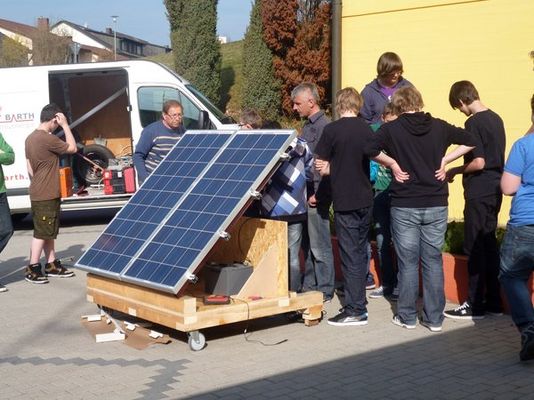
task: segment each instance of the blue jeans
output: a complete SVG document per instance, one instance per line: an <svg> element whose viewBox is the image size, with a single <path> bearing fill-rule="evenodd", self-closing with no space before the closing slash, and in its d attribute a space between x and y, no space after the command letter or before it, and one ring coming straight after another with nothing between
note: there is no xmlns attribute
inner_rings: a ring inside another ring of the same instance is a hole
<svg viewBox="0 0 534 400"><path fill-rule="evenodd" d="M534 308L532 304L532 300L527 285L528 281L534 269L534 225L522 226L513 226L508 224L501 248L500 267L499 279L507 297L510 306L513 322L520 328L534 322Z"/></svg>
<svg viewBox="0 0 534 400"><path fill-rule="evenodd" d="M6 193L0 193L0 253L5 248L9 240L13 234L13 228L11 216L10 211Z"/></svg>
<svg viewBox="0 0 534 400"><path fill-rule="evenodd" d="M391 238L390 197L388 190L382 191L376 190L374 195L373 214L373 219L376 236L376 240L380 272L385 294L391 294L397 285L397 277L394 266L391 245Z"/></svg>
<svg viewBox="0 0 534 400"><path fill-rule="evenodd" d="M303 291L317 290L322 292L325 297L329 298L333 296L334 288L334 263L332 249L330 229L329 211L329 207L324 206L322 207L308 207L308 215L305 233L303 236L302 247L305 261L305 265L303 283Z"/></svg>
<svg viewBox="0 0 534 400"><path fill-rule="evenodd" d="M305 222L296 222L288 223L287 230L288 228L288 239L289 261L289 288L291 291L300 292L302 288L302 277L299 254L301 245L303 229Z"/></svg>
<svg viewBox="0 0 534 400"><path fill-rule="evenodd" d="M445 305L443 263L441 251L447 226L447 207L409 208L391 207L391 221L393 240L398 260L398 280L399 296L397 304L397 313L404 323L415 324L417 320L417 310L416 303L419 291L419 262L421 262L423 282L423 306L422 321L434 326L441 326L444 317L443 313Z"/></svg>
<svg viewBox="0 0 534 400"><path fill-rule="evenodd" d="M344 303L345 313L353 315L360 315L367 312L366 288L368 232L370 224L371 207L344 212L335 212L335 224L344 280Z"/></svg>

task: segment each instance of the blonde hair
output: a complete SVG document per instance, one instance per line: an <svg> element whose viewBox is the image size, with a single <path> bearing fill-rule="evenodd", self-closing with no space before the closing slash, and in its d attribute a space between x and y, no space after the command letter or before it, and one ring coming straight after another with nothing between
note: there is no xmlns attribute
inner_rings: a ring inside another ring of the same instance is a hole
<svg viewBox="0 0 534 400"><path fill-rule="evenodd" d="M393 95L391 101L393 111L397 116L405 112L416 111L420 111L424 106L424 105L421 93L414 87L404 87L397 90Z"/></svg>
<svg viewBox="0 0 534 400"><path fill-rule="evenodd" d="M351 87L347 87L340 90L336 93L336 101L335 108L338 115L342 114L346 112L353 112L357 115L363 104L363 98L355 88Z"/></svg>

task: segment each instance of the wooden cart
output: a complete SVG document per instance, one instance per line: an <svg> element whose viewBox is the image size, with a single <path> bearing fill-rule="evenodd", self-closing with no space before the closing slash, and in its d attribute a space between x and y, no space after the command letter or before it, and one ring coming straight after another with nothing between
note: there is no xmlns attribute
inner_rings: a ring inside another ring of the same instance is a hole
<svg viewBox="0 0 534 400"><path fill-rule="evenodd" d="M226 263L247 262L253 266L253 272L237 295L232 296L231 304L221 305L204 305L202 299L205 294L202 270L198 273L199 281L195 284L188 284L182 295L178 296L88 273L87 288L87 298L90 302L187 333L189 346L193 351L201 350L205 344L205 337L199 330L206 328L294 311L301 311L306 326L317 325L322 315L323 297L321 292L296 293L288 291L288 264L287 223L278 221L250 218L240 218L230 232L231 238L227 241L221 240L212 250L208 256L206 262Z"/></svg>

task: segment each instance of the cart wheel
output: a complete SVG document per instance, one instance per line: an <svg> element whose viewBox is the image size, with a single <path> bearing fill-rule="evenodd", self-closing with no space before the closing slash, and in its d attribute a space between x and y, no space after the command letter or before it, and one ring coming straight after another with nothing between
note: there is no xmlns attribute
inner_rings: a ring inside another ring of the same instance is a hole
<svg viewBox="0 0 534 400"><path fill-rule="evenodd" d="M198 331L193 331L188 333L188 343L190 347L190 349L194 351L198 351L202 350L205 346L206 344L206 340L204 335Z"/></svg>

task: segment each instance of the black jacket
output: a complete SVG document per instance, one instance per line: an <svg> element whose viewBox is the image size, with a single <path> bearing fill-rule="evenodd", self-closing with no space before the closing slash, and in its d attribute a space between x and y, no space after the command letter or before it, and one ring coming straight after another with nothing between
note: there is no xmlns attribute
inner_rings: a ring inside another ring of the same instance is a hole
<svg viewBox="0 0 534 400"><path fill-rule="evenodd" d="M396 160L403 171L407 172L410 176L409 180L400 183L393 179L390 188L392 207L417 208L447 206L448 202L448 187L446 181L440 181L435 178L435 171L440 168L442 158L451 144L461 144L474 147L477 141L465 130L451 125L444 121L433 117L429 113L417 112L401 114L395 121L384 124L366 145L365 152L370 157L376 157L382 150Z"/></svg>

